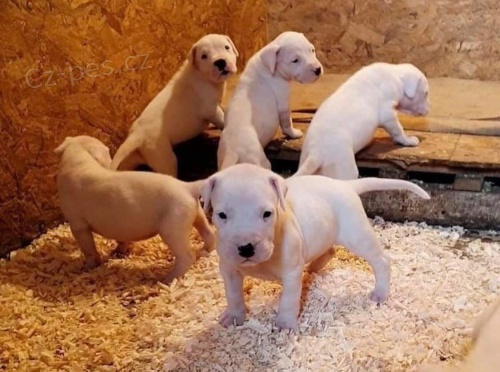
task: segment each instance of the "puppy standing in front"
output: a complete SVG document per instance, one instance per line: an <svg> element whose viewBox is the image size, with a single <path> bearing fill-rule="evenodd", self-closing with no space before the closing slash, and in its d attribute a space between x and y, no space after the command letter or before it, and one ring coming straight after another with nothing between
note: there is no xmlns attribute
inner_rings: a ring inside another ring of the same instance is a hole
<svg viewBox="0 0 500 372"><path fill-rule="evenodd" d="M174 253L176 259L174 269L166 275L166 282L183 275L189 268L195 259L190 249L190 234L193 225L199 232L205 244L204 249L211 252L214 246L214 234L198 201L199 193L203 181L189 183L180 181L170 176L153 173L135 172L118 172L108 169L111 162L108 148L97 139L87 136L67 137L55 151L61 158L57 180L61 209L69 223L70 228L85 257L87 269L93 268L102 263L93 239L93 231L109 239L118 240L120 251L127 251L128 242L148 239L158 234Z"/></svg>
<svg viewBox="0 0 500 372"><path fill-rule="evenodd" d="M238 53L231 39L225 35L211 34L203 37L195 43L189 52L186 60L180 69L161 92L152 100L132 126L127 138L117 151L112 162L112 168L119 170L134 170L140 165L146 164L156 172L176 176L177 172L177 160L173 151L173 146L195 137L203 132L210 122L220 128L224 126L224 113L219 105L224 93L226 80L237 72L236 61Z"/></svg>
<svg viewBox="0 0 500 372"><path fill-rule="evenodd" d="M227 108L224 128L221 135L217 156L219 169L223 169L231 165L239 163L249 163L259 165L266 168L270 168L270 163L266 157L263 149L274 137L279 125L285 135L291 138L300 138L303 132L293 127L289 108L290 82L311 83L317 80L322 73L322 66L316 57L315 48L303 34L295 32L284 32L254 55L248 62Z"/></svg>
<svg viewBox="0 0 500 372"><path fill-rule="evenodd" d="M405 146L418 146L419 138L406 135L397 117L396 110L411 115L427 115L430 106L428 97L429 85L425 75L417 68L410 64L402 64L374 63L359 70L322 103L312 120L303 144L297 175L317 174L345 180L358 178L358 171L355 159L355 154L369 144L378 126L384 128L391 136L395 142Z"/></svg>
<svg viewBox="0 0 500 372"><path fill-rule="evenodd" d="M366 260L373 269L376 282L369 298L379 303L384 302L389 296L390 268L389 257L384 253L370 224L358 195L368 191L398 189L409 190L426 199L430 196L417 185L402 180L371 178L347 181L335 180L320 176L291 177L286 180L270 171L252 164L239 164L218 172L207 180L201 191L206 212L212 206L213 212L212 220L217 228L217 252L219 256L220 271L223 277L228 305L220 320L223 325L242 324L247 316L243 292L243 275L249 275L263 279L280 280L283 286L276 323L279 328L296 330L300 306L303 270L307 263L310 271L319 271L330 259L334 253L332 248L333 244L340 244Z"/></svg>

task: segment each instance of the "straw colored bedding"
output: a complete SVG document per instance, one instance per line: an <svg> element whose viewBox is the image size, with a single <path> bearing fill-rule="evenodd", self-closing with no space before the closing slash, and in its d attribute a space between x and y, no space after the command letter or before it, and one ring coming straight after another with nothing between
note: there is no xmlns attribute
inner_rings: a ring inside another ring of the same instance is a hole
<svg viewBox="0 0 500 372"><path fill-rule="evenodd" d="M375 219L374 224L381 241L393 259L391 295L387 304L377 306L366 298L373 284L373 276L366 264L342 249L327 267L318 274L304 277L307 288L300 320L300 331L297 335L277 331L273 326L280 285L248 278L244 283L250 319L241 327L223 330L216 321L225 304L223 285L218 273L216 253L201 257L184 278L167 286L158 282L172 264L172 258L157 238L134 245L131 256L124 258L111 258L102 266L90 272L81 272L82 258L67 227L63 225L47 233L26 249L13 253L10 260L0 260L0 370L79 371L87 370L110 371L312 371L411 371L424 362L458 363L467 350L471 324L475 316L500 293L500 247L498 242L464 238L462 228L433 228L417 223L397 224ZM109 258L114 243L99 239L99 249ZM193 234L194 247L201 248L201 241Z"/></svg>

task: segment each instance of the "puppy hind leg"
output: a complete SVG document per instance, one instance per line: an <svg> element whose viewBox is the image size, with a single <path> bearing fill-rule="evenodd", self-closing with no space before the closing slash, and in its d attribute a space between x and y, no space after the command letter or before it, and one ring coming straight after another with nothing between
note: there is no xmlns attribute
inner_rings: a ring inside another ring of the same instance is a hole
<svg viewBox="0 0 500 372"><path fill-rule="evenodd" d="M143 146L140 150L141 155L143 156L147 163L155 172L168 175L175 177L177 176L177 159L173 150L172 145L169 143L162 146L155 145L151 145Z"/></svg>
<svg viewBox="0 0 500 372"><path fill-rule="evenodd" d="M70 225L70 229L82 252L85 258L85 265L88 270L92 269L98 266L102 263L101 258L96 248L92 232L88 227L80 228L75 227Z"/></svg>
<svg viewBox="0 0 500 372"><path fill-rule="evenodd" d="M200 204L198 202L197 214L193 224L195 228L198 232L202 239L204 243L203 250L210 253L214 250L215 246L215 236L213 230L209 224L207 219Z"/></svg>
<svg viewBox="0 0 500 372"><path fill-rule="evenodd" d="M160 236L164 242L172 252L175 257L175 263L173 268L166 276L163 281L166 283L170 283L175 278L182 277L189 269L195 261L195 256L191 249L189 238L190 238L190 226L177 226L173 229L170 229L169 226L163 226L160 232Z"/></svg>
<svg viewBox="0 0 500 372"><path fill-rule="evenodd" d="M324 164L326 165L321 166L319 173L324 176L340 180L353 180L359 177L359 173L357 163L356 165L356 160L352 151L350 151L338 157L334 163Z"/></svg>
<svg viewBox="0 0 500 372"><path fill-rule="evenodd" d="M351 221L358 224L362 227L357 231L356 239L346 239L348 240L339 239L339 243L343 245L353 253L366 260L373 270L375 277L375 285L374 290L370 293L369 297L373 302L382 303L386 301L389 295L390 275L390 259L384 252L373 230L369 224L368 219L359 224L359 221Z"/></svg>
<svg viewBox="0 0 500 372"><path fill-rule="evenodd" d="M332 258L335 257L335 248L331 247L328 251L319 257L315 259L311 262L309 264L307 267L307 272L312 273L316 273L318 272L329 263Z"/></svg>

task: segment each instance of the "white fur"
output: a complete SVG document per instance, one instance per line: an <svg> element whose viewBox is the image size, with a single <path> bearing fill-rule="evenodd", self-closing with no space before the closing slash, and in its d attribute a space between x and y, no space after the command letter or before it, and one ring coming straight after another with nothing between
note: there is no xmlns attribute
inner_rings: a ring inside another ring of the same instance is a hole
<svg viewBox="0 0 500 372"><path fill-rule="evenodd" d="M233 43L229 37L224 35L211 34L203 37L195 43L188 54L187 59L179 70L161 92L152 100L132 126L128 137L117 151L112 163L112 168L120 170L133 170L143 163L149 165L154 171L175 176L177 172L177 161L173 150L173 146L201 134L210 122L220 128L224 126L224 113L219 105L224 93L226 80L237 72L236 61L238 53ZM222 71L214 64L219 60L226 61L226 66Z"/></svg>
<svg viewBox="0 0 500 372"><path fill-rule="evenodd" d="M427 115L430 106L428 96L429 86L425 75L412 64L402 64L374 63L358 71L321 104L310 125L303 144L298 171L295 175L319 174L338 179L354 179L358 177L358 171L355 160L355 154L370 143L377 128L381 126L390 134L395 142L405 146L417 146L419 142L418 137L410 137L406 135L397 117L396 110L413 115Z"/></svg>
<svg viewBox="0 0 500 372"><path fill-rule="evenodd" d="M417 372L500 372L500 299L498 299L488 307L478 318L474 327L473 334L473 346L471 351L462 364L456 367L428 366L421 367Z"/></svg>
<svg viewBox="0 0 500 372"><path fill-rule="evenodd" d="M319 176L292 177L286 180L268 170L249 164L239 164L219 172L209 178L201 192L207 211L211 205L213 212L212 220L217 228L217 251L219 255L220 270L225 284L228 306L221 318L222 325L242 324L245 318L246 309L243 299L243 275L249 275L265 279L274 279L282 281L283 289L276 321L279 328L296 329L299 312L303 270L307 263L312 272L322 268L333 255L333 244L341 244L354 253L366 259L375 272L376 285L369 298L377 302L383 302L388 298L390 270L389 259L383 251L365 213L358 194L376 190L399 189L409 190L428 200L429 195L419 187L407 181L369 178L350 181L341 181ZM248 243L253 247L254 254L250 258Z"/></svg>
<svg viewBox="0 0 500 372"><path fill-rule="evenodd" d="M289 103L290 87L290 81L297 81L303 83L311 83L317 80L322 71L322 67L316 56L314 47L303 34L295 32L284 32L258 52L249 60L227 107L225 122L218 149L218 168L222 169L237 163L249 163L259 165L266 168L270 168L270 164L264 153L263 147L267 146L274 137L279 125L284 134L292 138L302 137L302 132L292 126Z"/></svg>
<svg viewBox="0 0 500 372"><path fill-rule="evenodd" d="M129 242L147 239L159 234L175 255L176 259L175 267L164 280L169 281L184 274L194 261L189 242L192 225L196 228L204 241L206 250L212 250L214 243L214 234L198 201L202 181L191 183L182 182L170 176L146 172L117 172L107 168L111 161L108 148L97 139L88 136L68 137L54 152L62 155L57 180L61 209L69 223L71 230L85 257L88 269L100 264L101 260L93 239L93 232L120 242L119 249L125 250Z"/></svg>

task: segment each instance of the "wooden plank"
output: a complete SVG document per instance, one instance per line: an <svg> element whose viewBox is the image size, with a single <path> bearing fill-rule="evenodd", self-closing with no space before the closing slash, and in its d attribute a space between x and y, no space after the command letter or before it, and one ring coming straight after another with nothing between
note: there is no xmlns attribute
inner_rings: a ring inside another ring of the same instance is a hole
<svg viewBox="0 0 500 372"><path fill-rule="evenodd" d="M454 164L462 164L468 167L474 167L482 169L485 168L489 168L492 166L500 167L500 137L472 136L462 135L459 140L453 155L450 160Z"/></svg>
<svg viewBox="0 0 500 372"><path fill-rule="evenodd" d="M404 129L446 133L456 133L500 136L500 107L497 102L497 98L500 94L500 83L446 78L429 79L430 89L431 110L428 116L424 118L399 115ZM348 79L351 75L326 74L313 84L306 84L292 83L292 91L290 99L290 105L293 111L302 110L307 110L310 114L293 114L297 118L306 122L310 121L311 115L327 97L333 93L340 85ZM233 78L228 85L227 93L223 102L225 108L238 80Z"/></svg>

